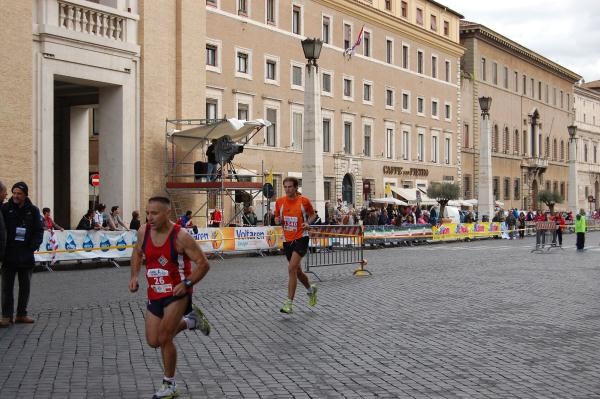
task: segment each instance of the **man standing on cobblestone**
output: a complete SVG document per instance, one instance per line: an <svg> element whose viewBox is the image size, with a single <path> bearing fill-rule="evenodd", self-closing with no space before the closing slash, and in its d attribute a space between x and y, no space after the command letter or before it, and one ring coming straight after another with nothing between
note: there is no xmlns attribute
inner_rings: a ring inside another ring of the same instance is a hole
<svg viewBox="0 0 600 399"><path fill-rule="evenodd" d="M19 281L19 291L16 317L14 323L33 323L34 319L27 315L27 307L30 295L31 278L35 263L34 254L41 244L43 239L43 230L41 217L39 209L33 205L28 196L28 186L23 181L13 184L12 191L12 198L6 203L1 206L7 234L6 247L2 268L2 282L1 286L2 318L0 322L0 327L9 327L13 323L14 301L14 283L17 276Z"/></svg>
<svg viewBox="0 0 600 399"><path fill-rule="evenodd" d="M308 278L301 268L301 259L308 252L309 240L308 227L314 222L317 217L316 213L309 199L298 193L299 180L293 177L286 177L283 181L284 190L286 195L277 199L275 207L275 222L282 225L285 240L284 249L288 262L288 297L280 311L289 314L293 311L292 306L298 279L307 290L310 306L315 306L317 302L317 289L316 285L311 285Z"/></svg>
<svg viewBox="0 0 600 399"><path fill-rule="evenodd" d="M192 287L204 277L209 269L209 264L203 252L191 236L180 226L169 220L170 202L167 197L151 197L146 208L147 224L138 229L138 237L131 259L131 277L128 290L135 292L139 289L138 276L144 257L146 261L146 275L148 283L148 300L146 316L146 338L149 345L154 348L160 347L163 359L164 371L162 386L154 395L152 399L177 397L178 393L174 377L176 366L177 354L173 339L181 330L198 328L207 336L210 331L210 326L200 309L191 305ZM190 260L196 264L196 268L192 271Z"/></svg>

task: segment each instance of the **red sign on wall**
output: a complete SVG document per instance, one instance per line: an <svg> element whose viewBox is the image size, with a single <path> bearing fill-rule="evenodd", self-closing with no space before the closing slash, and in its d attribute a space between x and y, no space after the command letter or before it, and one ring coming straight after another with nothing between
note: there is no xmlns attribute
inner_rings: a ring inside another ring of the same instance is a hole
<svg viewBox="0 0 600 399"><path fill-rule="evenodd" d="M90 184L95 187L99 187L100 185L100 175L98 174L92 174L90 177Z"/></svg>

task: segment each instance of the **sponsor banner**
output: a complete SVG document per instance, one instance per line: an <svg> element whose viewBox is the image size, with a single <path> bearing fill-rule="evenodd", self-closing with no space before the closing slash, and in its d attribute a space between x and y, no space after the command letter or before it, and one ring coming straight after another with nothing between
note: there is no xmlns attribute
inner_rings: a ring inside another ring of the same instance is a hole
<svg viewBox="0 0 600 399"><path fill-rule="evenodd" d="M137 237L136 232L132 231L100 231L67 230L63 231L56 231L51 235L49 231L45 231L43 241L39 249L35 254L35 258L36 262L51 262L67 260L79 260L101 258L123 258L130 257Z"/></svg>
<svg viewBox="0 0 600 399"><path fill-rule="evenodd" d="M361 246L363 243L363 226L357 225L345 225L341 226L311 226L309 232L310 240L309 245L312 247L324 247L346 245Z"/></svg>
<svg viewBox="0 0 600 399"><path fill-rule="evenodd" d="M419 239L429 239L432 234L432 227L428 224L415 224L413 225L400 226L388 225L377 226L375 225L368 225L364 226L364 239L368 241L382 240L389 241L397 241Z"/></svg>
<svg viewBox="0 0 600 399"><path fill-rule="evenodd" d="M479 223L466 223L462 224L450 223L445 223L438 226L433 226L432 231L433 237L431 238L435 241L456 240L468 238L470 239L494 236L501 236L502 232L501 222L481 222Z"/></svg>
<svg viewBox="0 0 600 399"><path fill-rule="evenodd" d="M232 227L210 228L199 228L195 234L190 228L188 231L195 239L199 244L204 252L230 252L252 250L261 250L278 249L282 248L282 230L280 226L259 226L257 227Z"/></svg>

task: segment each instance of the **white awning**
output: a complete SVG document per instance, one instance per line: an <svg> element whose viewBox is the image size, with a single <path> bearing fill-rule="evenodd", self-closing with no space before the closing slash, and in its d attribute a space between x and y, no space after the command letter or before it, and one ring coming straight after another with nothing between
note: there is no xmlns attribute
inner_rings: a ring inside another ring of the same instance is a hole
<svg viewBox="0 0 600 399"><path fill-rule="evenodd" d="M417 204L417 190L420 192L421 199L420 202L421 205L436 205L437 201L429 197L421 190L417 189L412 189L391 187L392 192L402 199L410 204Z"/></svg>
<svg viewBox="0 0 600 399"><path fill-rule="evenodd" d="M378 198L370 201L374 203L384 204L403 205L408 205L408 203L392 197L386 197L382 198Z"/></svg>
<svg viewBox="0 0 600 399"><path fill-rule="evenodd" d="M230 136L234 142L244 137L253 135L261 129L272 125L268 120L259 119L248 121L231 118L226 120L219 120L214 123L194 126L183 130L176 130L167 133L168 139L179 145L185 145L189 144L194 145L200 140L206 140L217 139L226 135Z"/></svg>

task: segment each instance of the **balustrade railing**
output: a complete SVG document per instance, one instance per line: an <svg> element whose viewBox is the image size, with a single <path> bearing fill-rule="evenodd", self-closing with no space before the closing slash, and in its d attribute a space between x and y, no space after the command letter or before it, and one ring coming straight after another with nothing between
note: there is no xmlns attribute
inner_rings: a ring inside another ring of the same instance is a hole
<svg viewBox="0 0 600 399"><path fill-rule="evenodd" d="M119 41L126 42L126 26L127 20L125 17L100 10L65 1L58 0L58 26L65 29L77 32L81 32L96 36Z"/></svg>

